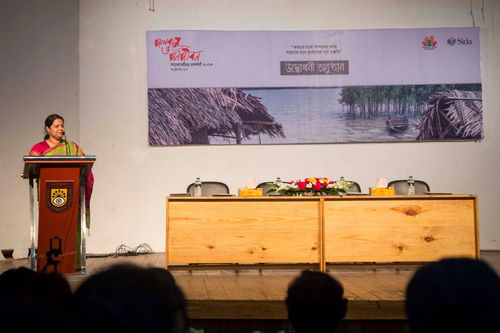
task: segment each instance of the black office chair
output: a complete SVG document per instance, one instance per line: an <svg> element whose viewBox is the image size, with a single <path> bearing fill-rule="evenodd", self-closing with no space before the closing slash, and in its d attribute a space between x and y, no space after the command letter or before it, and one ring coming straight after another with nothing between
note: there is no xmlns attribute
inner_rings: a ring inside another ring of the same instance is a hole
<svg viewBox="0 0 500 333"><path fill-rule="evenodd" d="M223 195L228 194L230 193L229 188L225 183L212 181L208 181L206 182L202 182L201 187L201 195L204 196ZM187 188L186 192L194 196L195 183L191 183Z"/></svg>
<svg viewBox="0 0 500 333"><path fill-rule="evenodd" d="M271 190L271 184L272 186L273 182L264 182L259 184L258 184L256 188L262 188L263 190L263 195L266 196L276 194L276 192Z"/></svg>
<svg viewBox="0 0 500 333"><path fill-rule="evenodd" d="M395 180L388 183L388 187L393 187L396 195L407 195L409 186L407 180ZM415 192L416 195L420 195L427 194L430 192L430 188L428 184L424 181L418 180L414 180Z"/></svg>

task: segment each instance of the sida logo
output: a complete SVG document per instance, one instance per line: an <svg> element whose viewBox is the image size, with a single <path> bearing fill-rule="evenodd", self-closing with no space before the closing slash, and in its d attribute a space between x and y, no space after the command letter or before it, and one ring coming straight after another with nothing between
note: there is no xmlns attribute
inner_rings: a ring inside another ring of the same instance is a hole
<svg viewBox="0 0 500 333"><path fill-rule="evenodd" d="M460 37L456 38L452 37L449 37L447 43L451 46L459 45L460 46L466 46L471 45L473 44L471 39L467 38Z"/></svg>
<svg viewBox="0 0 500 333"><path fill-rule="evenodd" d="M164 39L160 38L155 39L154 43L155 47L159 48L164 55L169 57L170 61L182 62L191 61L199 61L201 54L203 50L193 51L190 46L184 45L181 44L181 37L173 37Z"/></svg>
<svg viewBox="0 0 500 333"><path fill-rule="evenodd" d="M432 35L428 37L426 36L422 42L423 48L426 50L432 50L436 49L437 45L437 41L433 35Z"/></svg>

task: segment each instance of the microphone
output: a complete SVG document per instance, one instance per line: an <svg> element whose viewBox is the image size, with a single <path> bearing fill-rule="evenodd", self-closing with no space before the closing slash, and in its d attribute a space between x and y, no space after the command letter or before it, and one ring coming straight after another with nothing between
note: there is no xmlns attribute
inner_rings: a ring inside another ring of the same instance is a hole
<svg viewBox="0 0 500 333"><path fill-rule="evenodd" d="M69 146L68 148L68 143L66 138L66 134L64 130L62 133L63 134L63 138L62 142L66 143L65 144L66 154L66 156L70 155L68 150Z"/></svg>

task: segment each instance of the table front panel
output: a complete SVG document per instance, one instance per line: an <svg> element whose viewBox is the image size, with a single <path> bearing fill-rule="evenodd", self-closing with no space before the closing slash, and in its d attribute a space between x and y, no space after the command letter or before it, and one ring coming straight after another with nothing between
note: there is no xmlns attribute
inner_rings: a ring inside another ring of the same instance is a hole
<svg viewBox="0 0 500 333"><path fill-rule="evenodd" d="M214 264L235 263L243 264L266 263L319 263L320 259L319 249L320 245L319 228L320 201L300 200L220 200L173 200L168 203L167 265L179 265L191 263L210 263Z"/></svg>
<svg viewBox="0 0 500 333"><path fill-rule="evenodd" d="M326 262L410 262L433 261L444 257L457 256L476 256L474 198L461 200L438 200L401 199L383 200L372 199L368 200L324 200L324 238L325 258Z"/></svg>

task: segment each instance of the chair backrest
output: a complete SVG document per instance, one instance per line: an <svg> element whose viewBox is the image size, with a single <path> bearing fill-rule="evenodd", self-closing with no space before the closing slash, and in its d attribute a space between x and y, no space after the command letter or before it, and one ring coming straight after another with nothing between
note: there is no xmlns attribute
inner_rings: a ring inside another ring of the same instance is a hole
<svg viewBox="0 0 500 333"><path fill-rule="evenodd" d="M201 187L201 192L202 196L207 196L229 194L229 188L225 183L212 181L206 181L208 182L203 181ZM186 192L194 196L194 192L195 184L191 183L187 188Z"/></svg>
<svg viewBox="0 0 500 333"><path fill-rule="evenodd" d="M404 195L408 194L408 188L409 186L407 180L395 180L388 183L388 187L393 187L396 195ZM430 192L430 188L428 184L426 182L419 180L414 180L415 192L415 194L420 195L426 194Z"/></svg>
<svg viewBox="0 0 500 333"><path fill-rule="evenodd" d="M361 193L361 189L360 185L356 182L352 181L350 181L352 184L351 188L346 191L346 193Z"/></svg>
<svg viewBox="0 0 500 333"><path fill-rule="evenodd" d="M277 192L271 190L271 184L272 186L273 182L264 182L259 184L258 184L256 188L262 188L263 190L263 194L264 196L274 194Z"/></svg>

